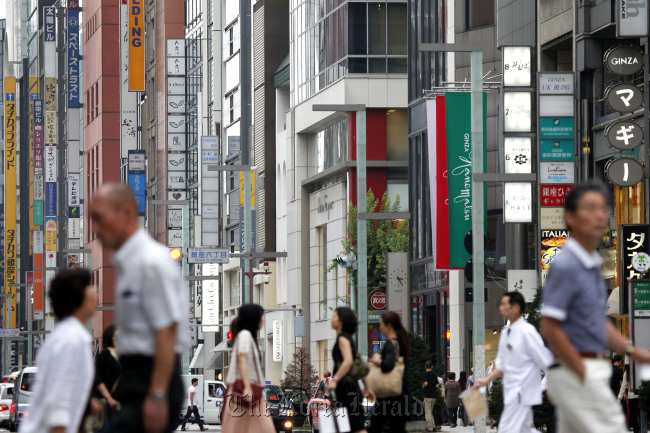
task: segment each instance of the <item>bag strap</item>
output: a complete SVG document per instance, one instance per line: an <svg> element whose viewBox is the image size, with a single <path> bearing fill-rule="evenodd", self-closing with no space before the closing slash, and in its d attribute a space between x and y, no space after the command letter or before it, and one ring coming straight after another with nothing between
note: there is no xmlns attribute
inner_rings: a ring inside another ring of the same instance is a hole
<svg viewBox="0 0 650 433"><path fill-rule="evenodd" d="M257 352L254 341L255 340L251 341L253 348L253 350L251 354L253 358L254 363L256 372L256 376L258 381L258 385L261 385L262 383L261 379L259 375L259 371L257 359L258 356L256 352Z"/></svg>

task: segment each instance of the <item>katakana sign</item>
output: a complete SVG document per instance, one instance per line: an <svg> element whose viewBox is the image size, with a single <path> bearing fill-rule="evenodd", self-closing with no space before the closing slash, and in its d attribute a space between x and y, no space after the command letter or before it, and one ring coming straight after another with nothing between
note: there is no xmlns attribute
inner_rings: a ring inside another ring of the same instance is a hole
<svg viewBox="0 0 650 433"><path fill-rule="evenodd" d="M643 130L636 122L630 121L619 121L608 126L605 131L605 138L610 145L620 150L628 150L633 149L638 146L643 142Z"/></svg>
<svg viewBox="0 0 650 433"><path fill-rule="evenodd" d="M640 107L643 101L643 93L638 87L632 84L624 83L620 83L606 89L605 94L605 98L608 105L611 108L615 111L623 113L633 112Z"/></svg>
<svg viewBox="0 0 650 433"><path fill-rule="evenodd" d="M623 294L621 306L621 313L624 314L628 312L629 287L629 281L642 279L642 274L634 269L632 261L633 257L640 253L650 254L650 226L645 224L623 224L619 226L618 236L619 248L619 278L620 284Z"/></svg>

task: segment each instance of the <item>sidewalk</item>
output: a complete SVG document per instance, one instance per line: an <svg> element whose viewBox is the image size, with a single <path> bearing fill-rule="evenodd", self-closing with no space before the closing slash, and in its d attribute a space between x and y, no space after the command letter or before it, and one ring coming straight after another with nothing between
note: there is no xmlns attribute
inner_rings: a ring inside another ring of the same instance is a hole
<svg viewBox="0 0 650 433"><path fill-rule="evenodd" d="M406 431L414 433L427 433L425 429L425 425L424 421L413 421L407 422ZM442 426L442 432L467 433L474 433L474 427L470 426L464 427L461 425L456 426L458 427L452 428L449 426ZM496 428L492 429L487 425L486 430L489 433L496 433Z"/></svg>

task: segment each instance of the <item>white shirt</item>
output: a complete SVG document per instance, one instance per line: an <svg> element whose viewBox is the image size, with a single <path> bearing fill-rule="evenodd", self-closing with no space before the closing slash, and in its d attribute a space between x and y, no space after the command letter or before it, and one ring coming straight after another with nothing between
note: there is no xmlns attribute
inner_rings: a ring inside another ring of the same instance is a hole
<svg viewBox="0 0 650 433"><path fill-rule="evenodd" d="M46 339L39 353L37 361L38 370L30 404L29 414L20 425L20 433L45 433L56 427L65 426L66 433L77 433L88 402L91 389L94 379L94 367L92 355L92 337L84 326L75 317L68 317L57 324L52 333Z"/></svg>
<svg viewBox="0 0 650 433"><path fill-rule="evenodd" d="M186 350L189 345L189 334L186 330L189 323L189 305L188 296L179 265L170 258L169 249L156 242L146 231L140 229L114 254L113 260L118 270L118 277L116 294L117 326L119 330L118 351L121 356L137 355L144 356L153 356L155 352L155 344L156 332L161 329L176 324L178 337L174 352L179 354Z"/></svg>
<svg viewBox="0 0 650 433"><path fill-rule="evenodd" d="M257 347L251 333L247 330L243 330L238 333L234 343L231 360L225 382L228 386L234 384L237 380L242 378L238 367L238 356L243 354L247 355L248 374L250 382L259 385L263 385L264 381Z"/></svg>
<svg viewBox="0 0 650 433"><path fill-rule="evenodd" d="M191 385L188 389L187 392L187 405L188 407L192 407L197 404L196 403L196 395L195 393L196 387ZM192 400L192 396L194 400L193 402ZM194 396L191 395L194 394Z"/></svg>
<svg viewBox="0 0 650 433"><path fill-rule="evenodd" d="M503 329L500 338L498 352L495 362L495 367L503 372L504 404L510 404L519 403L529 406L537 405L542 403L542 379L541 372L546 370L552 361L553 355L544 345L541 337L533 326L521 317Z"/></svg>

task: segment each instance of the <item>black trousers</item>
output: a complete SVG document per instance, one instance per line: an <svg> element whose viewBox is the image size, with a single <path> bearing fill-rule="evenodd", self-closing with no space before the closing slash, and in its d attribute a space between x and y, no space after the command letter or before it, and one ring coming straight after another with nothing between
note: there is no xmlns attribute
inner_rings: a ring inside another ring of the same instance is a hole
<svg viewBox="0 0 650 433"><path fill-rule="evenodd" d="M193 412L195 419L195 420L198 424L201 430L203 430L204 423L203 422L200 417L199 410L198 412L198 407L195 405L191 407L189 406L188 405L186 414L182 422L182 426L180 426L184 429L187 422L192 414Z"/></svg>
<svg viewBox="0 0 650 433"><path fill-rule="evenodd" d="M405 396L399 397L378 399L373 408L372 417L370 423L369 433L381 433L384 429L384 425L389 424L391 433L404 433L408 414L408 402Z"/></svg>
<svg viewBox="0 0 650 433"><path fill-rule="evenodd" d="M457 425L457 421L458 415L457 417L458 411L458 407L454 407L452 408L447 408L449 420L450 425L455 427Z"/></svg>
<svg viewBox="0 0 650 433"><path fill-rule="evenodd" d="M120 359L123 369L116 398L121 404L121 409L110 421L105 432L112 433L140 433L144 432L143 419L143 405L148 393L153 365L153 358L142 356L125 356ZM177 427L179 414L184 398L184 392L178 362L175 362L175 368L170 383L168 394L168 425L163 432L170 433Z"/></svg>

